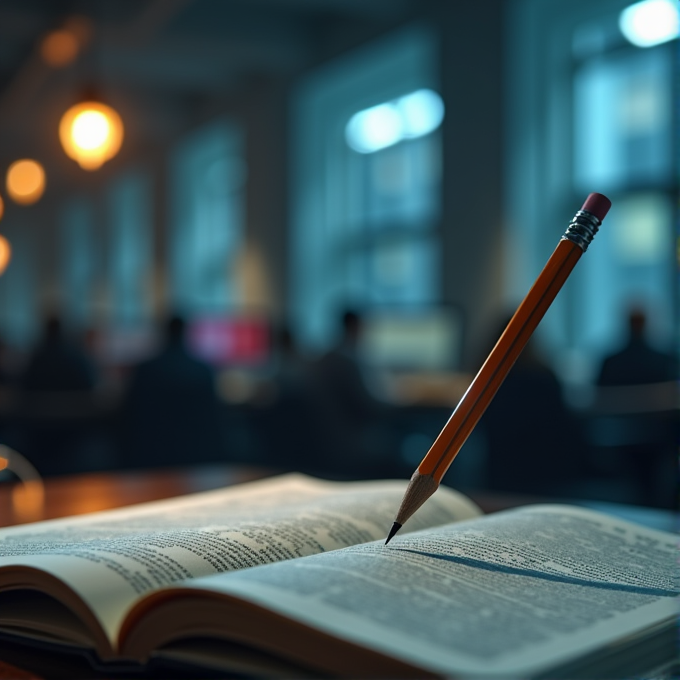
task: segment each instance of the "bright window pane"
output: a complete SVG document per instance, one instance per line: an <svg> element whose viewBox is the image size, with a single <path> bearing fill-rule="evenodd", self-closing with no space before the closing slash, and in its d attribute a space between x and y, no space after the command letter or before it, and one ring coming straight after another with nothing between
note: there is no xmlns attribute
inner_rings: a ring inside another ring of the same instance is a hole
<svg viewBox="0 0 680 680"><path fill-rule="evenodd" d="M243 220L243 191L245 176L241 136L235 128L223 121L198 131L186 139L176 150L173 160L173 216L175 220L172 226L170 254L171 287L174 306L186 313L218 313L228 311L238 304L238 288L236 284L236 265L242 238Z"/></svg>
<svg viewBox="0 0 680 680"><path fill-rule="evenodd" d="M577 189L589 192L594 185L604 191L613 191L628 184L643 182L647 184L665 181L672 168L671 119L671 62L664 50L634 51L621 57L615 55L590 60L578 72L574 81L574 182Z"/></svg>
<svg viewBox="0 0 680 680"><path fill-rule="evenodd" d="M345 56L310 75L300 86L292 108L294 113L291 257L291 317L302 342L319 350L334 341L337 310L342 307L374 308L382 304L419 305L437 303L440 293L438 231L441 185L441 136L438 131L444 112L437 92L438 54L436 39L426 27L408 28Z"/></svg>
<svg viewBox="0 0 680 680"><path fill-rule="evenodd" d="M583 291L580 308L582 314L577 335L582 345L603 352L617 345L621 319L632 302L640 304L649 311L651 339L663 348L674 331L673 324L674 314L670 284L673 280L672 235L672 207L667 196L655 192L631 193L617 200L613 205L606 222L579 267L583 267Z"/></svg>
<svg viewBox="0 0 680 680"><path fill-rule="evenodd" d="M61 212L61 270L64 299L63 310L78 327L85 328L94 321L94 309L96 302L98 260L94 230L94 208L90 201L84 198L70 200Z"/></svg>
<svg viewBox="0 0 680 680"><path fill-rule="evenodd" d="M31 227L44 227L41 223L34 225L19 223L16 227L4 232L12 247L12 258L10 264L0 278L0 328L3 340L17 346L27 346L34 341L36 333L40 332L39 323L41 311L38 297L39 279L37 255L31 244L37 233L32 233Z"/></svg>
<svg viewBox="0 0 680 680"><path fill-rule="evenodd" d="M439 134L422 139L409 141L360 159L365 165L365 172L357 175L364 178L365 203L362 217L371 229L390 228L408 223L411 228L420 229L432 226L432 221L439 215L439 192L441 168Z"/></svg>
<svg viewBox="0 0 680 680"><path fill-rule="evenodd" d="M111 292L111 316L114 323L127 323L144 321L148 316L150 285L149 277L153 271L151 235L152 231L149 178L140 173L128 175L118 180L112 187L109 194L110 240L107 255L108 260Z"/></svg>

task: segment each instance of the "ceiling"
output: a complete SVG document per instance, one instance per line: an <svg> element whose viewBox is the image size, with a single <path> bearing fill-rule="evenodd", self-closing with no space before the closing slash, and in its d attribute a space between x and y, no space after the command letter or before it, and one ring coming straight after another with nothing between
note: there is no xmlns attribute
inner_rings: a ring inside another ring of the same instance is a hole
<svg viewBox="0 0 680 680"><path fill-rule="evenodd" d="M143 140L166 139L181 130L197 107L237 96L251 83L270 78L287 78L412 17L434 0L0 0L0 163L4 168L14 157L57 153L56 131L60 115L79 97L85 86L96 86L99 93L122 112L132 136ZM80 21L80 50L74 62L59 68L47 66L40 53L41 40L49 33L75 20Z"/></svg>

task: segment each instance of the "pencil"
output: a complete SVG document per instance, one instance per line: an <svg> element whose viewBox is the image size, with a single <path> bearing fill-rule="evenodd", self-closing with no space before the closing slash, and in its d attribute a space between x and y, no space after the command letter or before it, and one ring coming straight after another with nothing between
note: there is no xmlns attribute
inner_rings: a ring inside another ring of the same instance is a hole
<svg viewBox="0 0 680 680"><path fill-rule="evenodd" d="M592 241L611 205L610 200L601 194L591 193L570 223L556 248L452 414L411 478L391 529L385 543L389 542L401 527L436 490L449 467L488 406L537 326L583 253Z"/></svg>

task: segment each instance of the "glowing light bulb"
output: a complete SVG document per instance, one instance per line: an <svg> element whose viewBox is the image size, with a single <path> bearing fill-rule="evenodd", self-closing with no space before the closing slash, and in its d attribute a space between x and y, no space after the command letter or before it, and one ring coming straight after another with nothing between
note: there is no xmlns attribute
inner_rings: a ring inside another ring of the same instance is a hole
<svg viewBox="0 0 680 680"><path fill-rule="evenodd" d="M9 196L17 203L24 205L29 205L38 201L44 192L45 186L45 173L41 164L36 161L29 159L23 159L14 162L8 169L6 179L6 185Z"/></svg>
<svg viewBox="0 0 680 680"><path fill-rule="evenodd" d="M2 275L7 267L11 259L12 252L10 244L4 236L0 235L0 275Z"/></svg>
<svg viewBox="0 0 680 680"><path fill-rule="evenodd" d="M73 140L75 144L84 150L91 150L99 148L106 144L110 131L110 127L107 117L99 111L87 110L77 115L73 122L71 131Z"/></svg>
<svg viewBox="0 0 680 680"><path fill-rule="evenodd" d="M112 157L119 151L124 135L124 130L121 118L114 109L99 102L88 101L78 104L72 107L65 113L60 122L59 133L61 143L68 156L75 160L83 168L89 170L95 170Z"/></svg>

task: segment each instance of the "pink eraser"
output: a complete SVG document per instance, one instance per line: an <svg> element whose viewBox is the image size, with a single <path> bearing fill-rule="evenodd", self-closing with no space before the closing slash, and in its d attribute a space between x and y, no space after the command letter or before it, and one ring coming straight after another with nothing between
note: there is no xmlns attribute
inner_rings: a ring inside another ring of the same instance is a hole
<svg viewBox="0 0 680 680"><path fill-rule="evenodd" d="M604 195L597 193L590 193L580 210L593 214L601 223L611 207L611 201Z"/></svg>

